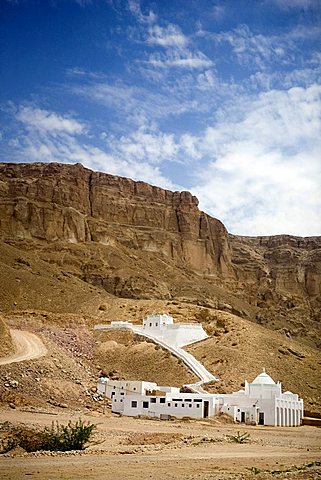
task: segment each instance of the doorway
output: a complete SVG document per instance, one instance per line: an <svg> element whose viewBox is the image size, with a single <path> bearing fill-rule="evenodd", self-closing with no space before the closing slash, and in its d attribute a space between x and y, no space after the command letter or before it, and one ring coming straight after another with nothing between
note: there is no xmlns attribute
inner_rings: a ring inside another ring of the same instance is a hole
<svg viewBox="0 0 321 480"><path fill-rule="evenodd" d="M259 412L259 425L264 425L264 412Z"/></svg>
<svg viewBox="0 0 321 480"><path fill-rule="evenodd" d="M203 418L208 418L209 412L209 401L204 401L204 405Z"/></svg>
<svg viewBox="0 0 321 480"><path fill-rule="evenodd" d="M245 412L241 412L241 423L245 423Z"/></svg>

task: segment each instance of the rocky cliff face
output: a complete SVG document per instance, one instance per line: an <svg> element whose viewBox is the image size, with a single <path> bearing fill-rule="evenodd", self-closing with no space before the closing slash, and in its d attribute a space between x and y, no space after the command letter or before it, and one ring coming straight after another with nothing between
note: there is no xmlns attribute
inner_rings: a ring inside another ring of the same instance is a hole
<svg viewBox="0 0 321 480"><path fill-rule="evenodd" d="M258 323L267 324L275 329L283 328L285 332L294 336L306 336L319 344L318 333L320 331L321 305L321 237L306 238L284 235L270 237L244 237L230 236L230 244L233 250L232 262L238 281L238 287L243 289L249 303L256 307L256 319Z"/></svg>
<svg viewBox="0 0 321 480"><path fill-rule="evenodd" d="M122 244L131 248L149 252L157 252L174 261L182 262L198 272L221 275L233 275L227 231L221 222L198 210L198 200L188 192L172 192L141 182L134 182L129 179L90 171L80 165L44 164L0 164L1 235L3 239L34 239L47 242L61 241L71 243L95 242L106 245Z"/></svg>
<svg viewBox="0 0 321 480"><path fill-rule="evenodd" d="M241 237L229 235L222 223L199 210L197 199L188 192L170 192L145 183L91 171L79 165L53 164L0 164L0 239L20 249L35 251L42 260L58 266L81 279L118 296L133 298L165 298L178 299L228 310L276 329L283 329L287 335L302 335L312 343L320 330L321 276L321 237L301 238L289 236L261 237Z"/></svg>

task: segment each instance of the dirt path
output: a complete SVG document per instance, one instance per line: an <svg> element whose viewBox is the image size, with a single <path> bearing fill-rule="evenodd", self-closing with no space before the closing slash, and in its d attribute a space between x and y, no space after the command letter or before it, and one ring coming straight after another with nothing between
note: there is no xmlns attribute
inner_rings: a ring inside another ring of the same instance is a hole
<svg viewBox="0 0 321 480"><path fill-rule="evenodd" d="M313 455L289 456L289 452L279 452L275 449L259 449L255 452L249 452L248 448L242 449L244 452L236 452L236 446L227 452L220 449L217 453L213 447L208 447L199 452L187 449L175 452L147 455L85 455L73 457L56 457L2 458L0 466L1 479L10 480L21 480L29 476L38 480L83 480L88 479L105 480L109 479L144 480L158 480L165 478L172 480L207 480L250 479L254 478L249 472L249 468L254 465L264 470L274 468L276 462L282 463L287 460L294 464L300 464L307 460L311 461ZM319 478L315 476L311 477L305 472L305 476L300 478ZM258 477L272 479L271 474Z"/></svg>
<svg viewBox="0 0 321 480"><path fill-rule="evenodd" d="M250 435L250 444L228 443L225 438L227 434L235 434L241 427L237 425L216 425L210 422L191 421L187 422L163 422L125 417L86 414L82 416L87 420L97 424L99 445L91 445L85 453L54 454L46 453L31 454L24 456L0 456L0 478L4 480L21 480L29 476L36 480L85 480L89 479L102 480L159 480L165 478L169 480L271 480L275 478L282 480L290 477L288 473L272 475L271 470L278 469L285 472L294 465L299 466L321 460L321 429L306 426L297 428L289 428L246 426L247 431ZM69 418L73 421L79 418L80 412L57 412L53 415L22 411L16 410L0 410L0 421L22 422L27 424L50 425L53 419L65 424ZM315 480L321 478L321 467L291 473L290 480ZM254 466L262 473L256 474L250 471Z"/></svg>
<svg viewBox="0 0 321 480"><path fill-rule="evenodd" d="M22 361L27 360L35 359L46 355L47 350L40 338L34 334L27 331L16 330L12 329L10 332L14 343L16 347L16 351L13 355L6 357L0 358L0 365L4 365Z"/></svg>

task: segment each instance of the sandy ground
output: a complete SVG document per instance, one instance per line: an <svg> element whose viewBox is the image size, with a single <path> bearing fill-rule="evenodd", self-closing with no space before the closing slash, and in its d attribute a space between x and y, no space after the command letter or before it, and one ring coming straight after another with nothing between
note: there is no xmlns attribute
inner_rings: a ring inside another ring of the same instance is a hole
<svg viewBox="0 0 321 480"><path fill-rule="evenodd" d="M148 479L157 480L165 477L170 480L174 479L197 480L257 479L288 478L293 480L314 479L321 479L321 466L310 466L301 471L290 471L294 465L298 467L310 462L321 461L321 429L306 426L297 428L241 427L234 425L219 425L213 421L172 421L166 422L144 419L136 419L116 416L107 411L106 415L98 414L85 415L84 412L59 412L54 410L40 413L17 410L0 410L0 422L8 421L15 423L50 425L53 420L66 424L69 419L76 420L80 417L97 424L96 440L101 443L88 447L84 453L53 454L47 453L1 455L0 460L0 479L17 480L24 479L28 476L40 480L60 479L65 480L88 479L94 478L98 480L121 479L143 480ZM237 431L250 433L250 442L245 445L227 441L227 435L235 435ZM277 469L280 473L271 473ZM257 469L255 474L253 467Z"/></svg>
<svg viewBox="0 0 321 480"><path fill-rule="evenodd" d="M31 332L12 329L10 331L11 336L16 348L16 352L12 355L0 359L0 365L5 365L17 362L39 358L43 356L47 353L47 350L40 338Z"/></svg>

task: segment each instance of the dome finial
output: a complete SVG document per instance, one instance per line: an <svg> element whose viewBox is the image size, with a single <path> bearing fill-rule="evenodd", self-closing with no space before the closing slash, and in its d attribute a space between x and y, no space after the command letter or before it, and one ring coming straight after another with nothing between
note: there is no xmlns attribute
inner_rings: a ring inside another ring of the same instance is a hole
<svg viewBox="0 0 321 480"><path fill-rule="evenodd" d="M263 369L263 373L266 373L266 370L264 366Z"/></svg>

